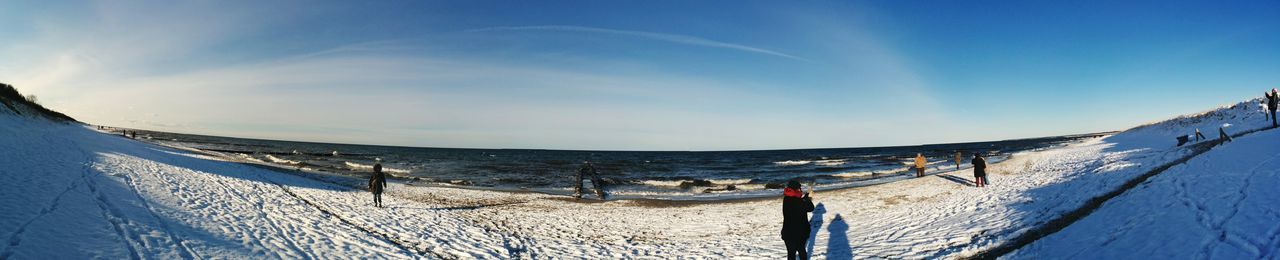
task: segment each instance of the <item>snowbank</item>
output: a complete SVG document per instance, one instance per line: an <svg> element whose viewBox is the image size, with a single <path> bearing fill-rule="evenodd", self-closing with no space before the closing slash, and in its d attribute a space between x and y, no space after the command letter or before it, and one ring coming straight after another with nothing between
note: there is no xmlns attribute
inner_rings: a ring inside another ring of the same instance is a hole
<svg viewBox="0 0 1280 260"><path fill-rule="evenodd" d="M1243 137L1170 169L1131 191L1110 201L1089 216L1055 234L1042 239L1013 254L1011 258L1135 259L1175 259L1196 258L1219 259L1274 259L1280 256L1280 218L1276 210L1280 208L1280 188L1280 142L1280 131L1268 131Z"/></svg>

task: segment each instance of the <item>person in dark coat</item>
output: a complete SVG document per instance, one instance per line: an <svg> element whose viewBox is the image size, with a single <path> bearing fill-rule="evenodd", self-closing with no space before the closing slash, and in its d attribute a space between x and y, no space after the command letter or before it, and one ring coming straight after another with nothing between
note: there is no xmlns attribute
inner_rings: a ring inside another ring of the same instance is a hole
<svg viewBox="0 0 1280 260"><path fill-rule="evenodd" d="M975 180L976 187L984 187L987 183L987 174L985 169L987 165L985 159L981 155L981 153L975 153L974 157L971 161L973 168Z"/></svg>
<svg viewBox="0 0 1280 260"><path fill-rule="evenodd" d="M815 207L809 195L802 191L800 182L793 180L788 182L784 190L783 204L783 215L784 219L781 233L781 237L784 241L787 251L787 255L788 259L808 259L808 254L805 249L808 241L811 230L808 213L813 211Z"/></svg>
<svg viewBox="0 0 1280 260"><path fill-rule="evenodd" d="M1276 117L1277 109L1277 105L1280 104L1280 93L1278 93L1276 88L1273 88L1271 92L1269 93L1264 92L1264 94L1267 99L1268 108L1270 112L1273 123L1273 127L1277 127L1277 115Z"/></svg>
<svg viewBox="0 0 1280 260"><path fill-rule="evenodd" d="M590 175L591 180L597 196L601 200L605 199L604 187L603 181L599 178L599 174L590 162L584 162L583 166L578 170L575 183L575 189L574 198L581 198L583 190L583 183L585 175Z"/></svg>
<svg viewBox="0 0 1280 260"><path fill-rule="evenodd" d="M382 166L380 163L376 163L373 167L374 172L370 177L368 185L369 189L373 194L374 202L376 207L382 207L381 195L385 189L386 185L386 175L382 171Z"/></svg>

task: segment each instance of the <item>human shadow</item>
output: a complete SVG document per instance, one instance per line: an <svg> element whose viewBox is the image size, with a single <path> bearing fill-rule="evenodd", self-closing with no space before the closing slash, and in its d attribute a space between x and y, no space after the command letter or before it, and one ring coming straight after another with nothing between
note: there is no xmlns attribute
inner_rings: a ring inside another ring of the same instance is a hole
<svg viewBox="0 0 1280 260"><path fill-rule="evenodd" d="M847 232L850 226L845 222L840 214L836 214L831 223L829 224L827 229L830 235L826 252L827 259L852 259L852 249L849 243Z"/></svg>
<svg viewBox="0 0 1280 260"><path fill-rule="evenodd" d="M935 176L960 184L967 186L976 186L974 182L967 179L949 174L938 174L940 175L935 175Z"/></svg>
<svg viewBox="0 0 1280 260"><path fill-rule="evenodd" d="M807 246L807 250L808 258L812 257L816 236L821 227L823 223L823 216L826 212L825 206L821 203L819 203L815 206L812 217L810 221L810 229L811 229Z"/></svg>

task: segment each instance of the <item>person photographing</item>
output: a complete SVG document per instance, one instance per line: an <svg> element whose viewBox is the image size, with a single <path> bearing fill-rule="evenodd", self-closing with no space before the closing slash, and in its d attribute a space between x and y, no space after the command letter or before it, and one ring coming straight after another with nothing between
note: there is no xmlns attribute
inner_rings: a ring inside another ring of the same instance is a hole
<svg viewBox="0 0 1280 260"><path fill-rule="evenodd" d="M795 180L790 180L786 185L783 192L783 215L784 219L781 233L781 237L784 241L786 247L788 259L807 259L808 255L805 248L807 244L811 230L808 213L813 211L815 207L809 193L803 191L800 182Z"/></svg>

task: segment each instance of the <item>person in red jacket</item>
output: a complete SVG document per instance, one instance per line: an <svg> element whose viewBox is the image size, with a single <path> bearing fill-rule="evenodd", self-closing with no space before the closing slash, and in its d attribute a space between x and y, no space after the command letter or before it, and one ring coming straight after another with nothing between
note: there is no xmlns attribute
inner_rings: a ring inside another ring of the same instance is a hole
<svg viewBox="0 0 1280 260"><path fill-rule="evenodd" d="M808 193L802 191L800 182L793 180L787 183L783 193L783 214L784 220L781 235L786 247L788 259L808 259L808 254L805 249L811 230L808 213L814 211L815 207Z"/></svg>

